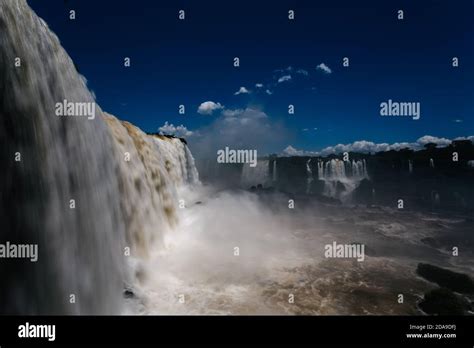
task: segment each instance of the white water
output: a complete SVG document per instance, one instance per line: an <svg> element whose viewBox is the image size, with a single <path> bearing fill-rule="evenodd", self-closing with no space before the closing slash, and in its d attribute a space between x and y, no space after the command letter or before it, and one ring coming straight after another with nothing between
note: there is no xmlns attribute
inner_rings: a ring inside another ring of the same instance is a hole
<svg viewBox="0 0 474 348"><path fill-rule="evenodd" d="M276 182L278 178L277 173L277 160L275 159L273 163L273 181Z"/></svg>
<svg viewBox="0 0 474 348"><path fill-rule="evenodd" d="M184 191L188 184L199 184L199 179L191 153L180 140L148 136L137 128L104 113L97 106L95 119L90 120L85 117L56 117L55 104L66 99L70 102L93 103L94 98L87 88L85 79L77 73L72 61L61 46L58 39L28 6L25 0L1 0L0 5L0 120L1 161L4 165L0 182L0 218L2 222L1 239L26 243L38 243L39 261L34 265L23 263L9 264L1 263L2 284L9 284L0 288L0 313L25 314L113 314L122 312L124 284L133 284L141 281L144 274L139 268L166 246L166 238L179 223L178 203L181 198L188 205ZM21 57L22 67L14 67L15 57ZM15 153L21 153L21 162L13 161ZM71 293L75 295L76 303L69 303ZM70 208L70 199L75 200L75 209ZM131 256L124 255L127 248L131 250Z"/></svg>
<svg viewBox="0 0 474 348"><path fill-rule="evenodd" d="M50 32L46 24L31 11L25 1L1 0L0 5L0 85L2 122L0 126L4 167L2 171L1 189L2 195L2 217L2 238L15 238L24 243L38 243L40 255L35 268L25 266L20 274L5 269L2 283L9 284L8 288L2 286L1 300L3 313L115 313L119 307L123 262L120 252L125 236L121 214L115 163L109 159L115 153L99 108L94 121L79 117L59 118L54 113L56 103L66 99L73 102L95 102L86 86L85 79L78 75L70 58L62 48L57 37ZM68 299L71 293L77 295L78 305L70 305ZM21 163L12 161L12 154L17 151L22 154ZM15 57L22 57L22 67L14 67ZM76 209L69 209L70 198L76 201ZM9 178L14 178L15 192L11 191ZM13 214L8 206L22 209ZM39 295L31 296L33 290Z"/></svg>
<svg viewBox="0 0 474 348"><path fill-rule="evenodd" d="M318 179L324 181L325 186L323 193L329 197L338 198L344 201L348 200L351 194L357 187L362 180L369 178L365 160L360 160L344 161L337 159L332 159L325 162L321 161L318 162Z"/></svg>
<svg viewBox="0 0 474 348"><path fill-rule="evenodd" d="M313 175L312 170L310 165L311 161L311 159L308 159L307 163L306 161L307 178L307 182L306 193L309 194L311 189L311 184L313 181Z"/></svg>
<svg viewBox="0 0 474 348"><path fill-rule="evenodd" d="M413 164L412 160L410 160L408 161L409 169L409 173L413 173Z"/></svg>

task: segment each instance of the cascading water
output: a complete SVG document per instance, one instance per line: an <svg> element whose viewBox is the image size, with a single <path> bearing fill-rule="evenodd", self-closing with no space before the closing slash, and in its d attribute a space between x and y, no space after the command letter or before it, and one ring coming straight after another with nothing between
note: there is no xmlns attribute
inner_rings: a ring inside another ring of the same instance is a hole
<svg viewBox="0 0 474 348"><path fill-rule="evenodd" d="M350 196L350 195L363 179L369 179L365 160L360 160L344 161L337 159L332 159L325 162L321 161L318 162L318 179L323 181L325 186L323 193L328 196L346 201Z"/></svg>
<svg viewBox="0 0 474 348"><path fill-rule="evenodd" d="M121 159L118 164L119 189L122 196L127 198L121 201L127 232L127 240L131 247L134 255L143 258L149 258L154 252L158 252L163 244L163 237L177 225L178 220L176 206L179 199L179 189L187 184L195 184L199 183L197 171L194 165L194 160L187 147L179 139L160 136L148 136L138 128L127 122L121 122L111 115L104 115L112 135L117 151L117 156Z"/></svg>
<svg viewBox="0 0 474 348"><path fill-rule="evenodd" d="M409 160L408 163L409 169L409 173L413 173L413 164L412 160Z"/></svg>
<svg viewBox="0 0 474 348"><path fill-rule="evenodd" d="M186 163L187 169L188 183L195 185L196 184L200 184L199 175L195 162L195 160L191 152L187 146L184 146L184 150L186 155Z"/></svg>
<svg viewBox="0 0 474 348"><path fill-rule="evenodd" d="M269 183L269 160L258 160L256 167L251 167L249 163L244 163L243 165L241 177L241 183L242 187L247 188L258 185L267 186Z"/></svg>
<svg viewBox="0 0 474 348"><path fill-rule="evenodd" d="M122 312L122 294L124 283L133 282L141 275L129 271L130 260L146 258L162 245L163 236L176 225L178 218L176 211L179 188L188 183L198 183L199 179L192 156L187 148L180 140L148 136L132 125L105 114L97 107L83 77L78 74L72 61L48 27L29 7L25 0L1 0L0 7L0 125L1 160L4 164L0 182L0 200L1 240L13 243L38 245L38 261L32 265L29 260L9 260L0 263L3 284L9 285L0 287L0 314L113 314ZM73 103L88 103L95 106L95 117L58 117L55 113L56 104L64 100ZM124 251L129 248L131 257L127 257ZM72 294L76 303L69 302Z"/></svg>
<svg viewBox="0 0 474 348"><path fill-rule="evenodd" d="M278 178L277 173L277 161L276 158L273 162L273 172L272 174L273 182L276 182Z"/></svg>
<svg viewBox="0 0 474 348"><path fill-rule="evenodd" d="M311 159L308 159L307 163L306 161L307 178L307 182L306 193L309 194L311 189L311 184L313 180L313 175L312 170L310 165L311 161Z"/></svg>

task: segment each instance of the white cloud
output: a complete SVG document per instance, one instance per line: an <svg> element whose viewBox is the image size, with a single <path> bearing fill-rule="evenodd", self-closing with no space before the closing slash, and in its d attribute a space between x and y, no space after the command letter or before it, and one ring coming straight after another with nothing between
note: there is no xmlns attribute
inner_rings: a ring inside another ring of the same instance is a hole
<svg viewBox="0 0 474 348"><path fill-rule="evenodd" d="M238 91L234 93L234 95L245 94L250 94L251 92L249 90L242 86Z"/></svg>
<svg viewBox="0 0 474 348"><path fill-rule="evenodd" d="M292 76L291 78L291 75L285 75L283 76L278 79L278 83L280 83L291 80Z"/></svg>
<svg viewBox="0 0 474 348"><path fill-rule="evenodd" d="M222 114L223 116L228 117L234 117L244 112L244 110L242 109L227 109L222 112Z"/></svg>
<svg viewBox="0 0 474 348"><path fill-rule="evenodd" d="M308 74L310 73L306 70L304 69L298 69L296 72L299 74L306 76L310 75Z"/></svg>
<svg viewBox="0 0 474 348"><path fill-rule="evenodd" d="M268 89L267 88L265 92L269 95L272 95L274 93Z"/></svg>
<svg viewBox="0 0 474 348"><path fill-rule="evenodd" d="M473 142L474 144L474 136L470 136L466 137L458 137L453 140L469 140Z"/></svg>
<svg viewBox="0 0 474 348"><path fill-rule="evenodd" d="M424 146L425 145L429 143L434 143L442 147L449 146L447 145L451 144L451 140L444 138L440 138L432 136L426 135L417 140L417 143Z"/></svg>
<svg viewBox="0 0 474 348"><path fill-rule="evenodd" d="M288 156L303 156L305 155L305 151L301 150L297 150L297 149L290 145L283 150L283 155Z"/></svg>
<svg viewBox="0 0 474 348"><path fill-rule="evenodd" d="M211 115L213 112L214 111L219 109L223 109L224 106L219 103L216 103L212 101L207 101L202 103L201 103L198 108L197 112L201 114L207 115Z"/></svg>
<svg viewBox="0 0 474 348"><path fill-rule="evenodd" d="M256 83L255 86L257 88L262 88L263 86L263 84L261 83Z"/></svg>
<svg viewBox="0 0 474 348"><path fill-rule="evenodd" d="M385 143L376 143L364 140L354 142L350 144L339 144L327 147L320 151L309 151L299 150L291 146L289 146L283 150L282 154L288 156L325 156L333 154L339 154L345 152L370 153L383 152L393 150L397 151L402 149L407 148L417 151L418 150L422 150L427 143L434 143L438 145L438 147L445 147L451 144L452 140L426 135L421 137L415 142L410 143L408 142L395 143L391 144ZM470 140L474 142L474 136L469 136L467 137L460 137L453 140Z"/></svg>
<svg viewBox="0 0 474 348"><path fill-rule="evenodd" d="M316 68L317 70L321 70L326 73L329 74L333 73L332 72L332 70L324 63L320 63Z"/></svg>
<svg viewBox="0 0 474 348"><path fill-rule="evenodd" d="M289 72L293 71L294 68L292 66L288 66L288 67L281 69L275 69L274 72L277 73L282 73L286 71Z"/></svg>
<svg viewBox="0 0 474 348"><path fill-rule="evenodd" d="M174 135L178 137L190 136L193 135L193 132L188 130L185 126L181 125L177 126L172 125L174 124L169 124L167 120L163 126L158 128L158 129L161 134Z"/></svg>

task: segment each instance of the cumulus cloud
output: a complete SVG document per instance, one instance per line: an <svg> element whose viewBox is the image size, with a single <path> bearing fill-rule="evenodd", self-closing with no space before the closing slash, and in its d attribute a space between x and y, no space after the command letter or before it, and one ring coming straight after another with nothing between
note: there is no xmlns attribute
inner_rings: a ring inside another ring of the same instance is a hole
<svg viewBox="0 0 474 348"><path fill-rule="evenodd" d="M325 63L321 63L315 68L318 70L320 70L327 74L331 74L332 72L332 71Z"/></svg>
<svg viewBox="0 0 474 348"><path fill-rule="evenodd" d="M453 140L471 140L469 141L474 142L474 136L469 136L465 137L458 137Z"/></svg>
<svg viewBox="0 0 474 348"><path fill-rule="evenodd" d="M444 138L440 138L428 135L425 135L417 140L417 143L424 146L425 145L429 143L434 143L441 147L443 147L447 146L451 144L451 140Z"/></svg>
<svg viewBox="0 0 474 348"><path fill-rule="evenodd" d="M223 104L222 106L219 102L217 103L216 103L212 101L208 101L201 103L198 108L197 112L204 115L210 115L216 110L223 109Z"/></svg>
<svg viewBox="0 0 474 348"><path fill-rule="evenodd" d="M268 89L267 88L265 92L267 93L265 94L271 95L274 93L270 90Z"/></svg>
<svg viewBox="0 0 474 348"><path fill-rule="evenodd" d="M223 116L228 117L234 117L238 115L243 113L245 111L242 109L227 109L222 112L222 114Z"/></svg>
<svg viewBox="0 0 474 348"><path fill-rule="evenodd" d="M257 88L263 88L263 84L261 83L256 83L255 86Z"/></svg>
<svg viewBox="0 0 474 348"><path fill-rule="evenodd" d="M292 76L291 78L291 75L285 75L283 76L278 79L278 83L286 82L287 81L291 80Z"/></svg>
<svg viewBox="0 0 474 348"><path fill-rule="evenodd" d="M297 149L290 145L283 150L282 155L287 156L310 156L309 152L301 150L297 150Z"/></svg>
<svg viewBox="0 0 474 348"><path fill-rule="evenodd" d="M249 94L251 93L248 89L243 86L238 90L238 91L233 94L236 95L245 94Z"/></svg>
<svg viewBox="0 0 474 348"><path fill-rule="evenodd" d="M173 124L169 124L167 120L164 125L158 128L159 133L162 134L174 135L178 137L186 137L190 136L194 134L193 132L189 130L184 126L183 125L175 126Z"/></svg>
<svg viewBox="0 0 474 348"><path fill-rule="evenodd" d="M299 150L290 145L282 151L282 155L287 156L327 156L333 154L339 154L345 152L370 153L383 152L392 150L411 149L416 151L423 149L426 144L432 143L437 144L438 147L445 147L451 145L452 140L426 135L421 137L415 142L399 142L391 144L385 143L376 143L364 140L358 141L348 144L338 144L334 146L330 146L325 148L320 151L311 151ZM454 139L455 140L469 140L474 142L474 136L470 136L468 137L462 137Z"/></svg>

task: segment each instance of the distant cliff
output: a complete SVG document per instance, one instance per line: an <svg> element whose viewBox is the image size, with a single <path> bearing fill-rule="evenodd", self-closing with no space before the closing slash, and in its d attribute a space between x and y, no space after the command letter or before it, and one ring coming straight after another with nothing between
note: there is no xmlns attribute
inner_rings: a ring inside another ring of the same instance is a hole
<svg viewBox="0 0 474 348"><path fill-rule="evenodd" d="M474 209L474 144L469 140L454 140L450 146L439 148L430 143L422 150L417 151L406 149L368 154L351 153L345 162L342 154L323 157L296 156L284 157L271 156L259 159L257 167L253 168L240 164L235 165L229 164L217 165L212 161L200 163L203 180L216 183L223 187L250 189L259 185L264 188L294 194L300 194L323 198L328 197L340 202L351 204L377 204L397 207L398 200L402 198L405 209L447 209L463 211Z"/></svg>

